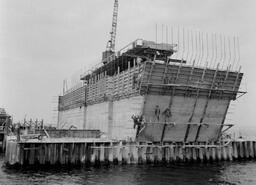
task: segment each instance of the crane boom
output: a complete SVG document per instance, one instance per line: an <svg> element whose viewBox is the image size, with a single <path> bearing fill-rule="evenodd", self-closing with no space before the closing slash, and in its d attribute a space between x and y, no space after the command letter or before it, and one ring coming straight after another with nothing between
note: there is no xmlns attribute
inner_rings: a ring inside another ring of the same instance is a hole
<svg viewBox="0 0 256 185"><path fill-rule="evenodd" d="M112 28L110 34L110 40L108 40L107 44L106 49L102 54L102 61L104 64L107 63L106 58L107 58L113 54L115 53L115 44L116 34L117 24L118 8L118 0L115 0L114 3L114 7L112 21Z"/></svg>
<svg viewBox="0 0 256 185"><path fill-rule="evenodd" d="M109 51L113 51L114 53L115 49L115 44L116 34L117 24L118 8L118 0L115 0L114 5L113 13L112 22L112 28L110 34L110 39L107 44L107 50Z"/></svg>

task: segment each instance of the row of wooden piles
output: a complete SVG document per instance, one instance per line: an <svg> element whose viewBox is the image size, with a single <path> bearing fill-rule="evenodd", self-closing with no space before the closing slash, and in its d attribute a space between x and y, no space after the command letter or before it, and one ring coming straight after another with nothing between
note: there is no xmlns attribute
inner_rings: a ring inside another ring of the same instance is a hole
<svg viewBox="0 0 256 185"><path fill-rule="evenodd" d="M256 141L234 141L224 146L208 145L202 145L198 146L192 145L174 145L170 144L166 145L155 145L131 143L124 144L122 143L83 143L79 142L67 143L23 143L15 144L14 142L7 144L5 160L8 165L20 165L24 166L35 165L90 165L123 164L135 164L158 163L194 162L232 161L235 160L252 159L256 159Z"/></svg>

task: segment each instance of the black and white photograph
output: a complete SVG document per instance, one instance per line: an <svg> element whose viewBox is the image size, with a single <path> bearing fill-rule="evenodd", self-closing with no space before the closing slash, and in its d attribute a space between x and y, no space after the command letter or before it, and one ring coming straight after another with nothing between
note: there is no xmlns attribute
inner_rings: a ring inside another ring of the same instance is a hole
<svg viewBox="0 0 256 185"><path fill-rule="evenodd" d="M256 64L254 60L256 48L256 1L251 0L91 0L0 0L0 185L232 185L256 185L256 72Z"/></svg>

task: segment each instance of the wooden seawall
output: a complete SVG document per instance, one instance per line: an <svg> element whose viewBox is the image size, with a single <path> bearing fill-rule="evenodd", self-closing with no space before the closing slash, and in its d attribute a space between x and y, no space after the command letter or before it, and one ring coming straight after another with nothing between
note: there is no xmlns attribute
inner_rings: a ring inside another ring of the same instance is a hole
<svg viewBox="0 0 256 185"><path fill-rule="evenodd" d="M163 145L149 144L142 144L131 142L124 143L120 142L104 141L100 139L57 138L55 139L49 139L44 141L32 140L24 142L9 141L6 148L5 159L6 164L11 165L19 165L23 166L36 165L95 165L118 164L134 164L157 163L193 162L231 161L235 160L252 159L256 159L256 141L231 141L221 145L190 145L168 144Z"/></svg>

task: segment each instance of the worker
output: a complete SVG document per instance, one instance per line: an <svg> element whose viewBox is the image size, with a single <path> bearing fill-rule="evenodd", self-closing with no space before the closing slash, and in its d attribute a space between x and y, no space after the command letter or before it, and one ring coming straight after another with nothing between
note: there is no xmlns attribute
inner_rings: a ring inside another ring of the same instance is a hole
<svg viewBox="0 0 256 185"><path fill-rule="evenodd" d="M145 120L143 115L132 115L132 118L134 122L134 129L138 129L136 131L136 137L137 137L141 129L145 123Z"/></svg>
<svg viewBox="0 0 256 185"><path fill-rule="evenodd" d="M156 105L155 110L155 116L157 121L161 120L160 119L160 110L159 105Z"/></svg>
<svg viewBox="0 0 256 185"><path fill-rule="evenodd" d="M137 76L139 76L136 72L133 76L133 80L132 87L134 89L138 87L138 81L139 77Z"/></svg>
<svg viewBox="0 0 256 185"><path fill-rule="evenodd" d="M163 113L162 113L164 116L165 122L170 121L170 117L172 116L169 106L168 109L167 107Z"/></svg>

